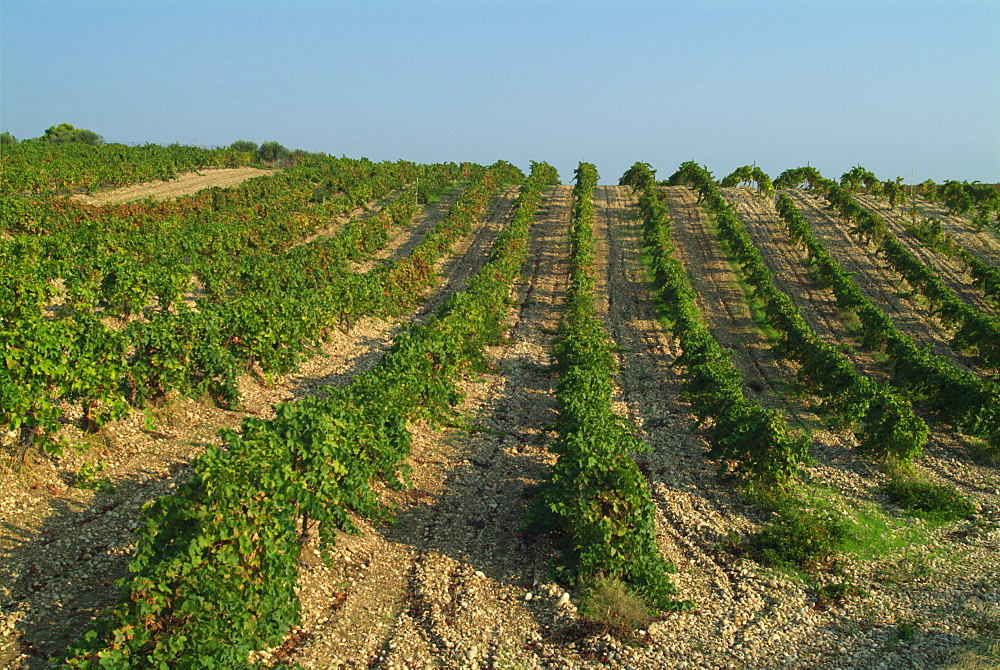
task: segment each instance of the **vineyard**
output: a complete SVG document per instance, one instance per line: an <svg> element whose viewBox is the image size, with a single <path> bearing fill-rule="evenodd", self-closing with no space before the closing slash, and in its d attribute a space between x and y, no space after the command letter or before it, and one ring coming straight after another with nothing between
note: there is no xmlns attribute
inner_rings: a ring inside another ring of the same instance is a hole
<svg viewBox="0 0 1000 670"><path fill-rule="evenodd" d="M532 162L528 174L510 164L378 162L297 152L294 165L264 169L249 152L192 148L17 144L3 147L0 218L0 666L15 668L696 668L988 668L1000 664L1000 191L982 184L884 181L859 166L833 180L812 168L791 168L773 178L754 165L739 167L720 179L694 161L659 168L643 163L603 180L595 165L580 163L569 186L547 162Z"/></svg>

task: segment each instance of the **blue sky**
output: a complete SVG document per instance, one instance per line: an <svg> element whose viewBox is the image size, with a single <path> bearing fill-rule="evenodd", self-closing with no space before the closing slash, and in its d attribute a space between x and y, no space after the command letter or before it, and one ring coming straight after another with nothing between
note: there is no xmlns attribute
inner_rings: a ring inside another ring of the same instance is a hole
<svg viewBox="0 0 1000 670"><path fill-rule="evenodd" d="M225 145L237 139L276 140L289 147L378 160L512 162L526 168L530 159L552 162L566 181L580 159L596 163L604 183L614 183L635 160L650 162L664 178L684 160L695 159L720 176L753 161L773 175L807 162L832 178L859 163L883 177L1000 181L1000 3L995 0L898 1L756 0L569 1L555 0L264 1L256 0L0 0L0 128L20 138L39 136L50 125L67 122L96 131L110 141Z"/></svg>

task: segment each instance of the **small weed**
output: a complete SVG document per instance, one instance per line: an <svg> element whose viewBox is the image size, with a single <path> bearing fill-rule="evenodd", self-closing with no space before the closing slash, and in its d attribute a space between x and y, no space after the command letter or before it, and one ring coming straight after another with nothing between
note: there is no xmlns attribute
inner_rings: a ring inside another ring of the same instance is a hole
<svg viewBox="0 0 1000 670"><path fill-rule="evenodd" d="M465 431L471 433L483 433L489 435L497 436L506 435L507 433L493 429L485 425L478 423L469 415L457 415L447 416L440 421L441 426Z"/></svg>
<svg viewBox="0 0 1000 670"><path fill-rule="evenodd" d="M625 584L616 579L600 578L583 589L580 611L581 617L601 626L611 633L626 634L647 627L656 617L642 598L629 590Z"/></svg>
<svg viewBox="0 0 1000 670"><path fill-rule="evenodd" d="M737 556L743 555L746 551L746 545L742 538L734 530L728 530L725 539L721 542L717 544L717 551L725 552Z"/></svg>
<svg viewBox="0 0 1000 670"><path fill-rule="evenodd" d="M817 609L826 609L839 606L849 597L861 595L863 593L861 589L855 585L845 582L833 583L821 586L817 590Z"/></svg>
<svg viewBox="0 0 1000 670"><path fill-rule="evenodd" d="M879 581L899 584L903 584L929 577L933 572L927 557L923 555L906 552L901 558L882 567L878 572L877 577Z"/></svg>
<svg viewBox="0 0 1000 670"><path fill-rule="evenodd" d="M97 475L106 468L106 464L101 460L85 463L79 467L75 474L75 486L78 488L100 491L106 489L110 484L110 480L106 477L98 477Z"/></svg>
<svg viewBox="0 0 1000 670"><path fill-rule="evenodd" d="M917 628L917 624L912 622L904 622L897 625L896 629L889 638L887 645L890 649L898 648L901 642L909 642L913 640Z"/></svg>

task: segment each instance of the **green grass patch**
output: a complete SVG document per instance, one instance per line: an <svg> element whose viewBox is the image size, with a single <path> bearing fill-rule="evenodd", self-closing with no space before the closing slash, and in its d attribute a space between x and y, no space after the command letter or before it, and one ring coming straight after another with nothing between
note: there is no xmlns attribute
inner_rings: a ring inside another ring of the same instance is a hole
<svg viewBox="0 0 1000 670"><path fill-rule="evenodd" d="M923 480L911 473L896 473L883 488L889 499L912 515L939 524L966 518L975 512L975 506L962 495L955 486L944 484L937 484Z"/></svg>
<svg viewBox="0 0 1000 670"><path fill-rule="evenodd" d="M832 514L836 514L846 526L846 534L841 545L843 551L864 560L873 560L897 554L914 545L929 543L928 526L911 518L900 518L893 516L875 502L855 499L847 499L827 486L811 485L800 488L800 495L808 508L827 510Z"/></svg>
<svg viewBox="0 0 1000 670"><path fill-rule="evenodd" d="M875 560L903 554L912 547L927 544L930 540L928 531L934 526L921 519L895 517L875 502L846 498L831 488L814 484L802 483L794 489L777 496L754 495L754 501L776 513L774 518L742 542L741 549L762 564L779 569L795 571L810 571L831 560L839 553L852 555L862 560Z"/></svg>
<svg viewBox="0 0 1000 670"><path fill-rule="evenodd" d="M849 331L856 334L863 333L863 325L856 311L852 309L837 306L835 312L837 321Z"/></svg>
<svg viewBox="0 0 1000 670"><path fill-rule="evenodd" d="M775 518L767 523L757 532L747 538L746 547L750 555L760 563L772 567L810 570L827 561L840 550L848 532L846 524L832 515L805 507L799 499L786 494L772 499L767 504L776 514Z"/></svg>
<svg viewBox="0 0 1000 670"><path fill-rule="evenodd" d="M653 270L654 254L650 247L644 244L641 249L639 260L645 271L647 285L650 287L650 295L657 317L658 322L668 335L673 334L675 324L673 319L670 318L668 310L660 295L659 291L655 290L656 284L656 278L654 268Z"/></svg>

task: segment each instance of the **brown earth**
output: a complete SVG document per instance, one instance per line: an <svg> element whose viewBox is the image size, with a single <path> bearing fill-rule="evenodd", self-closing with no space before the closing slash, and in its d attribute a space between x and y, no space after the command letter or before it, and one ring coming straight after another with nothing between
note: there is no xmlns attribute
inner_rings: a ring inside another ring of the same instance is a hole
<svg viewBox="0 0 1000 670"><path fill-rule="evenodd" d="M699 306L718 342L730 352L745 381L745 393L768 407L789 404L778 396L785 385L784 379L794 371L772 353L767 338L755 324L741 288L723 251L715 240L708 217L697 202L697 193L686 187L668 187L669 208L674 224L674 241L689 278L698 295Z"/></svg>
<svg viewBox="0 0 1000 670"><path fill-rule="evenodd" d="M247 167L239 168L206 168L196 172L183 173L172 181L163 181L145 182L91 195L75 195L71 198L85 204L100 205L111 203L121 203L150 198L157 200L166 200L191 194L206 188L235 186L251 178L275 174L278 170Z"/></svg>
<svg viewBox="0 0 1000 670"><path fill-rule="evenodd" d="M998 311L995 303L987 299L982 290L975 286L973 278L963 262L957 258L932 251L917 239L906 232L905 227L913 221L908 209L902 206L891 208L888 202L875 196L859 194L855 196L861 205L882 217L889 229L908 250L926 265L932 268L945 285L953 291L957 297L979 311L994 315ZM1000 253L994 259L994 264L1000 261ZM923 217L918 214L917 220L918 224Z"/></svg>
<svg viewBox="0 0 1000 670"><path fill-rule="evenodd" d="M994 230L988 229L979 230L972 226L970 217L949 213L946 207L940 204L927 202L920 198L916 200L922 216L935 218L941 221L943 229L947 232L960 244L983 262L993 266L1000 265L1000 233Z"/></svg>
<svg viewBox="0 0 1000 670"><path fill-rule="evenodd" d="M547 451L555 411L551 348L566 285L571 189L561 185L546 197L529 240L530 258L515 289L508 343L489 349L490 368L462 383L465 399L452 428L413 427L412 489L381 494L400 507L396 525L362 525L362 535L339 537L333 567L324 567L309 544L300 559L303 624L286 651L258 654L260 660L320 668L881 668L938 667L1000 627L1000 533L1000 480L995 469L975 464L963 453L934 446L917 467L935 481L951 481L978 506L978 518L931 531L900 518L882 534L924 533L905 549L874 557L841 556L837 569L808 575L769 569L726 549L730 532L745 536L765 519L729 484L718 481L689 408L681 396L676 344L661 328L640 261L640 229L633 195L624 187L601 187L595 192L600 313L620 350L616 409L634 423L653 451L635 455L656 503L660 550L679 567L672 580L698 609L659 618L629 644L579 623L576 591L561 605L564 589L546 571L554 552L547 539L523 534L521 523L530 500L527 487L543 479L555 457ZM187 473L187 464L223 424L235 426L243 415L179 400L144 425L140 414L113 431L114 441L4 480L0 492L3 560L18 577L0 584L0 663L36 669L85 625L95 610L114 601L114 589L103 584L122 574L130 547L129 531L142 501L170 491ZM816 425L804 402L786 391L784 363L776 360L750 318L740 289L690 189L668 189L678 231L675 238L714 329L749 376L749 391L815 425L811 450L818 463L804 469L803 479L831 492L817 503L850 515L882 507L880 470L850 452L850 436ZM255 413L267 416L272 404L341 383L375 364L401 324L418 312L388 324L367 320L329 344L328 355L266 388L250 377L243 381ZM449 263L443 291L455 290L480 265L488 243L510 216L509 193L496 202L483 232L467 237L467 250ZM78 466L103 451L115 490L96 493L73 487ZM860 589L840 603L823 605L816 598L818 585L844 582ZM820 312L807 318L836 332L825 297L817 292L803 308Z"/></svg>

